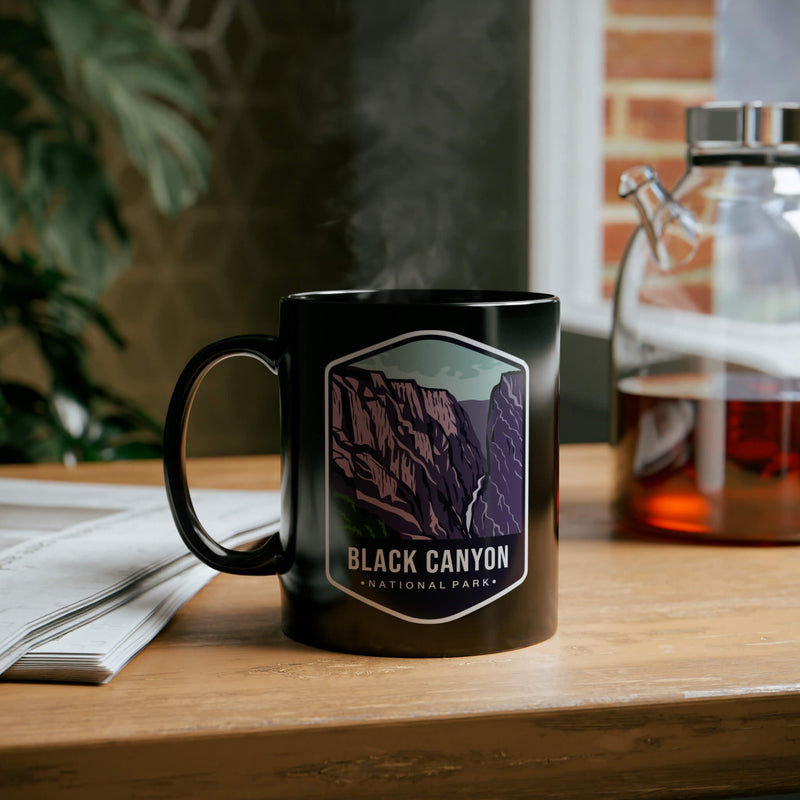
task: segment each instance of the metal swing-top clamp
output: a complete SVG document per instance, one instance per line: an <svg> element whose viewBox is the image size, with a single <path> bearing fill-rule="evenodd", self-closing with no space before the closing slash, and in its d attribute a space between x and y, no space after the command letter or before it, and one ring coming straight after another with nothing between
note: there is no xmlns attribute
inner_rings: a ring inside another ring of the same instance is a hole
<svg viewBox="0 0 800 800"><path fill-rule="evenodd" d="M800 161L800 103L781 103L767 104L759 102L740 103L736 102L715 102L687 109L687 139L690 161L696 164L730 162L761 164Z"/></svg>

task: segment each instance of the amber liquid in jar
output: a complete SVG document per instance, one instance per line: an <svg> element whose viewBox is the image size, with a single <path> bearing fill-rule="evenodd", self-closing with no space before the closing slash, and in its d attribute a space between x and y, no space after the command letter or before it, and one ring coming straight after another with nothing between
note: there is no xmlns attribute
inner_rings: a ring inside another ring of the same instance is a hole
<svg viewBox="0 0 800 800"><path fill-rule="evenodd" d="M679 374L624 378L617 385L616 512L620 528L627 533L687 537L717 541L800 542L800 379L778 379L750 373L730 373L725 375Z"/></svg>

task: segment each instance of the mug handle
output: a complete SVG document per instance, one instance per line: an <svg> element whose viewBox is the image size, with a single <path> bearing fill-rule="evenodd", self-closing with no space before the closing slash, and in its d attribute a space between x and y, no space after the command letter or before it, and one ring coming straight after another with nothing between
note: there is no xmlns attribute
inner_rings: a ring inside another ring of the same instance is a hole
<svg viewBox="0 0 800 800"><path fill-rule="evenodd" d="M199 351L187 364L180 375L172 394L165 421L163 462L165 483L169 503L176 526L186 546L204 563L220 571L236 574L257 575L275 574L288 568L279 535L274 533L257 549L246 551L232 550L221 545L213 539L200 523L192 502L187 481L185 448L188 420L193 400L201 381L212 367L221 361L231 357L246 356L255 358L276 374L283 348L276 337L260 335L250 335L226 338L208 345Z"/></svg>

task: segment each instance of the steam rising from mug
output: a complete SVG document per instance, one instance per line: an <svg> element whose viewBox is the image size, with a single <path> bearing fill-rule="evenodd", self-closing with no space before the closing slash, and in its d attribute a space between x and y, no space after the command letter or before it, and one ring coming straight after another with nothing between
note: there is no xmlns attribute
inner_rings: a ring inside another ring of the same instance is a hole
<svg viewBox="0 0 800 800"><path fill-rule="evenodd" d="M333 212L345 221L348 243L355 262L351 283L376 288L430 288L438 286L524 286L527 258L528 56L528 3L521 0L409 0L396 3L353 0L346 7L352 16L347 48L352 95L347 111L340 117L330 107L326 123L347 132L353 146L345 180L344 207Z"/></svg>

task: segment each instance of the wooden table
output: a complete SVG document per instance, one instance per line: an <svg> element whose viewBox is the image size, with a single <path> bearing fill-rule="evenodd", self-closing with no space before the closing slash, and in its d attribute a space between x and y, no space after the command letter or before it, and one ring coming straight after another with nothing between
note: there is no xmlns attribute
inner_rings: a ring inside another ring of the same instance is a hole
<svg viewBox="0 0 800 800"><path fill-rule="evenodd" d="M563 447L561 496L560 627L552 640L524 650L481 657L413 660L369 658L324 652L288 641L280 632L277 579L219 576L182 610L155 641L106 687L0 683L0 798L308 798L470 797L639 798L727 796L787 792L800 788L800 547L735 547L629 541L612 538L608 507L610 459L605 445ZM279 466L275 457L195 461L191 478L196 486L258 488L277 487ZM158 464L134 463L101 466L1 468L0 475L103 481L158 483Z"/></svg>

